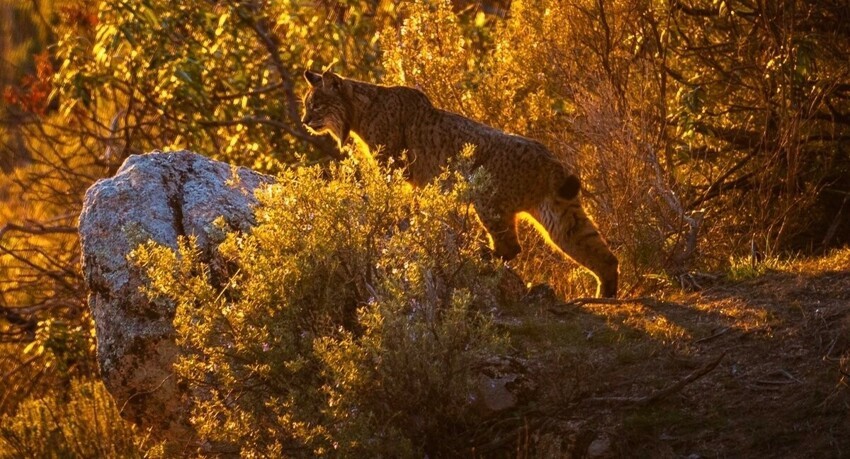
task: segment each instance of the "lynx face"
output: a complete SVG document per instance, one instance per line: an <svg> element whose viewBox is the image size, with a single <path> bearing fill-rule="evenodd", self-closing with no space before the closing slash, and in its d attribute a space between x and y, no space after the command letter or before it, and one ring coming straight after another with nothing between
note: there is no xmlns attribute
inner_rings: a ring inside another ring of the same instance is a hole
<svg viewBox="0 0 850 459"><path fill-rule="evenodd" d="M304 114L301 121L311 132L317 134L330 133L341 144L347 141L350 133L351 119L351 104L346 98L346 84L341 78L329 72L320 74L305 70L304 77L310 84L310 88L304 97Z"/></svg>

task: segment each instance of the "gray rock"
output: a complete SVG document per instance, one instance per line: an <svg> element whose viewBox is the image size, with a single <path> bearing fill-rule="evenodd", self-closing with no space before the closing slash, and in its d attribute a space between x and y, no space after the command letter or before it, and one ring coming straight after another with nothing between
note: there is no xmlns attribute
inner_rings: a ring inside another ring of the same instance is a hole
<svg viewBox="0 0 850 459"><path fill-rule="evenodd" d="M517 396L507 387L518 379L518 375L508 375L503 377L493 378L480 374L477 389L478 397L486 410L493 413L514 407L517 403Z"/></svg>
<svg viewBox="0 0 850 459"><path fill-rule="evenodd" d="M244 168L236 168L187 151L129 156L113 178L100 180L87 191L79 223L84 277L90 292L89 304L96 325L98 358L103 381L116 400L124 417L152 431L162 439L186 442L194 437L187 420L189 395L178 383L172 372L172 365L178 353L173 326L174 306L166 302L151 303L139 289L143 280L141 273L127 259L128 254L140 244L149 240L174 248L180 235L194 235L207 261L215 265L215 249L223 235L212 224L220 215L232 229L248 231L253 223L254 190L273 179Z"/></svg>
<svg viewBox="0 0 850 459"><path fill-rule="evenodd" d="M527 400L536 390L536 385L528 376L527 363L518 359L505 356L493 356L477 369L477 380L470 395L469 402L480 414L486 417L508 409L513 408Z"/></svg>
<svg viewBox="0 0 850 459"><path fill-rule="evenodd" d="M597 458L612 457L612 449L611 440L606 434L599 434L590 444L587 450L587 458Z"/></svg>

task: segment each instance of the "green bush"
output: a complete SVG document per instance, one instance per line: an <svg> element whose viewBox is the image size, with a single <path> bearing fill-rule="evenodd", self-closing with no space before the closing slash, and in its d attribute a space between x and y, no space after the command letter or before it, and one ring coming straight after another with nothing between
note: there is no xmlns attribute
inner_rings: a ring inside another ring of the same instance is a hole
<svg viewBox="0 0 850 459"><path fill-rule="evenodd" d="M193 410L192 421L201 436L214 444L239 445L243 455L283 455L403 456L446 453L458 447L462 432L477 421L469 402L477 364L500 350L506 341L494 328L489 313L496 304L500 269L480 255L485 236L470 205L470 194L487 190L485 176L447 172L426 188L412 189L399 173L351 159L322 170L318 167L293 168L280 176L277 184L258 191L257 225L249 235L230 234L219 248L230 269L222 281L201 261L191 239L182 241L177 251L147 243L132 255L150 274L149 294L157 301L175 301L178 342L185 352L176 365L178 375L200 396Z"/></svg>

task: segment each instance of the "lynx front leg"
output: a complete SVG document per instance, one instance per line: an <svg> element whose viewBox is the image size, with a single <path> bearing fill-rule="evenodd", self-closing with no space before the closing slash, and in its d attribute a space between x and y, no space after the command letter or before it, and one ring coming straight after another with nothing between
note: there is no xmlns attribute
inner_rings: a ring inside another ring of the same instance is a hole
<svg viewBox="0 0 850 459"><path fill-rule="evenodd" d="M602 238L594 224L590 220L582 208L578 199L566 200L557 200L549 198L530 213L547 231L552 242L562 251L571 258L591 271L596 277L599 283L596 295L604 297L616 297L618 288L618 261Z"/></svg>

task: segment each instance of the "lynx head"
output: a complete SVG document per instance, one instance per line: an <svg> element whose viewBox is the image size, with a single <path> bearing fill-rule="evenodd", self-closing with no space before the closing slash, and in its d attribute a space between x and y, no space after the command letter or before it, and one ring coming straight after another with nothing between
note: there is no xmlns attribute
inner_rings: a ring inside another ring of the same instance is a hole
<svg viewBox="0 0 850 459"><path fill-rule="evenodd" d="M321 74L306 70L303 75L310 85L310 87L303 100L304 106L304 114L301 121L314 134L329 133L337 139L340 144L346 142L350 133L352 110L352 94L353 90L350 82L340 77L329 70Z"/></svg>

